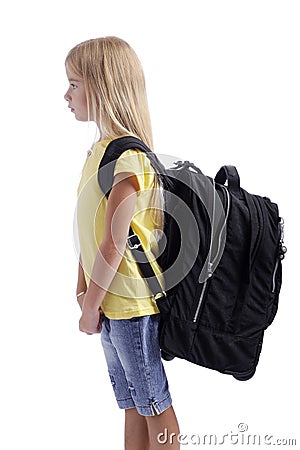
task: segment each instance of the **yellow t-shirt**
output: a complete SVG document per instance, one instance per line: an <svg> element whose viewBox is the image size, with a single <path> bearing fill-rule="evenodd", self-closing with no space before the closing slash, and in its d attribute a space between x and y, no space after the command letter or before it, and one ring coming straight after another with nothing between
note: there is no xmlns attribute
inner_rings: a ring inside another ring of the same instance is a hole
<svg viewBox="0 0 300 450"><path fill-rule="evenodd" d="M77 222L81 259L87 285L89 284L92 271L97 252L103 239L107 200L98 183L98 167L110 140L96 142L84 165L78 190L77 213ZM152 293L140 272L137 264L127 244L126 249L119 267L113 280L104 298L101 308L107 317L113 319L122 319L155 314L159 312ZM164 281L161 269L155 259L155 253L157 249L157 242L154 231L155 227L149 208L152 189L154 185L155 173L146 155L141 150L126 150L117 161L113 175L122 172L130 172L135 173L139 185L139 189L134 213L131 226L142 242L143 248L162 287L164 290Z"/></svg>

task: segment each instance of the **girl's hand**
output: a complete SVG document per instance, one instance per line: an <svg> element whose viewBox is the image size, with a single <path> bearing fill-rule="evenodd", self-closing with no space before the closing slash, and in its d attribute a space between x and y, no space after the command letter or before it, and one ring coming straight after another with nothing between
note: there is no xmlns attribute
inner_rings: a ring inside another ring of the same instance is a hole
<svg viewBox="0 0 300 450"><path fill-rule="evenodd" d="M100 333L102 328L101 317L101 310L97 310L99 311L83 311L82 315L79 322L79 327L80 331L85 332L85 333L90 335Z"/></svg>
<svg viewBox="0 0 300 450"><path fill-rule="evenodd" d="M77 301L80 307L80 308L82 312L84 300L85 296L85 294L80 295L82 296L77 297Z"/></svg>

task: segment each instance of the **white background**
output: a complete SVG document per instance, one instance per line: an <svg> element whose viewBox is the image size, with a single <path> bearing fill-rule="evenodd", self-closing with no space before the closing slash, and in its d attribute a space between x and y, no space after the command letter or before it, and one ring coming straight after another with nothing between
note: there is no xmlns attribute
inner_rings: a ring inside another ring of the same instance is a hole
<svg viewBox="0 0 300 450"><path fill-rule="evenodd" d="M296 157L299 151L300 67L299 62L300 14L298 1L189 0L115 1L78 1L42 2L31 0L7 2L1 12L1 89L0 102L1 124L1 327L1 448L8 450L27 449L34 450L123 449L123 414L115 404L98 336L86 336L78 331L79 310L74 297L77 271L77 261L73 243L73 217L76 201L76 191L82 165L93 139L93 127L75 121L63 98L67 85L64 68L64 59L69 49L82 40L107 35L116 35L128 41L139 55L145 70L157 152L192 160L207 174L214 175L222 164L231 163L238 167L243 187L250 192L268 196L280 205L280 214L285 217L288 253L284 265L284 280L277 317L266 334L256 376L247 382L238 382L231 377L178 360L165 364L182 434L202 434L237 434L239 422L248 424L248 434L273 435L277 438L297 438L297 426L294 406L298 405L299 351L299 234L299 172ZM197 448L191 443L181 448ZM229 442L220 448L233 448Z"/></svg>

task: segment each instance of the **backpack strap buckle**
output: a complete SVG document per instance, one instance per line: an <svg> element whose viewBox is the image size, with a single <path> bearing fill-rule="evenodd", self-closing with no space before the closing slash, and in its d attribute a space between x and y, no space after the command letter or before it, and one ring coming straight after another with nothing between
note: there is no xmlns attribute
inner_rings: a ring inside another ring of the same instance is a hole
<svg viewBox="0 0 300 450"><path fill-rule="evenodd" d="M167 294L163 289L162 291L157 293L157 294L153 296L154 300L158 300L156 299L163 297L167 298Z"/></svg>
<svg viewBox="0 0 300 450"><path fill-rule="evenodd" d="M131 250L136 249L137 249L142 245L138 235L136 233L132 233L134 234L128 236L127 240L127 244L128 246Z"/></svg>

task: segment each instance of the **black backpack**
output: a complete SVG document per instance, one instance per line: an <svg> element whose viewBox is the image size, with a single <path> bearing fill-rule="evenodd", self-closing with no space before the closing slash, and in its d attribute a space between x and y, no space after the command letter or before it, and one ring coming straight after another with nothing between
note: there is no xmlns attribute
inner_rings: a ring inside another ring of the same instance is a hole
<svg viewBox="0 0 300 450"><path fill-rule="evenodd" d="M214 179L203 175L199 168L188 161L175 161L172 168L165 168L154 153L149 150L142 141L134 137L122 137L112 141L107 147L99 167L98 180L103 193L108 197L113 183L114 167L119 156L128 149L139 149L146 153L163 187L165 201L164 214L164 234L160 240L157 260L164 273L165 287L163 291L142 248L140 240L130 226L128 244L154 296L161 314L160 329L160 345L163 359L169 360L178 357L225 374L230 374L239 380L248 380L254 375L262 347L264 331L272 322L276 314L282 279L282 260L286 251L283 245L283 221L279 216L277 205L265 197L250 194L240 187L239 174L234 166L223 166Z"/></svg>

